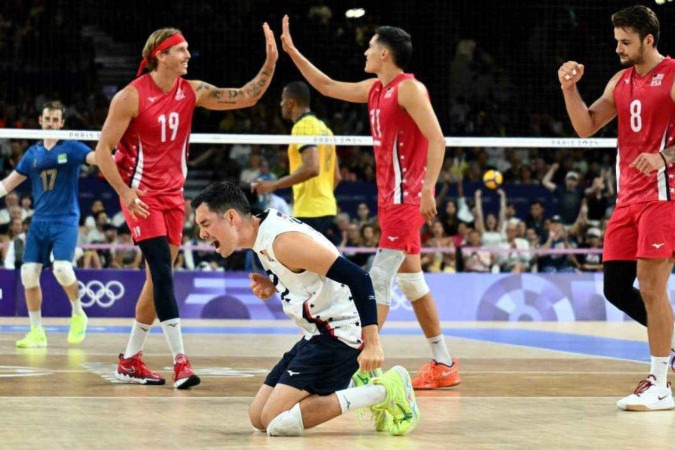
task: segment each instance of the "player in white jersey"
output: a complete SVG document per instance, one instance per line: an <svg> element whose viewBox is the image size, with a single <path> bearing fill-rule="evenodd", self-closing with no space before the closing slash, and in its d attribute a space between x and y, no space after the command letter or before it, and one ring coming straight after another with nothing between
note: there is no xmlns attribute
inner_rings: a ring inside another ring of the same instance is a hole
<svg viewBox="0 0 675 450"><path fill-rule="evenodd" d="M257 216L252 215L246 196L235 184L223 182L213 184L198 194L192 202L201 238L210 242L221 256L227 257L238 248L251 248L257 253L269 277L251 273L251 289L261 300L268 300L278 291L285 312L305 334L270 372L250 406L249 415L252 425L259 430L265 430L271 436L299 436L306 429L320 424L348 411L369 406L376 416L390 415L392 419L388 431L393 435L407 434L417 426L419 414L409 374L403 367L396 366L368 385L348 388L355 370L371 371L380 367L384 360L377 324L377 312L373 287L368 273L341 256L336 247L321 234L299 220L271 208Z"/></svg>

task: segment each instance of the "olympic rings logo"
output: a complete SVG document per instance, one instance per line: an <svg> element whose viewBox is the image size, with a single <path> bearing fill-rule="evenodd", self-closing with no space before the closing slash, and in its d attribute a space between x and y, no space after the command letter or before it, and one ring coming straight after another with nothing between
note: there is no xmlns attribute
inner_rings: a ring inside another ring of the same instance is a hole
<svg viewBox="0 0 675 450"><path fill-rule="evenodd" d="M78 281L79 298L83 307L89 307L95 304L103 308L110 308L115 302L123 297L125 293L124 286L119 281L113 280L106 283L96 280L91 280L85 284L81 281Z"/></svg>

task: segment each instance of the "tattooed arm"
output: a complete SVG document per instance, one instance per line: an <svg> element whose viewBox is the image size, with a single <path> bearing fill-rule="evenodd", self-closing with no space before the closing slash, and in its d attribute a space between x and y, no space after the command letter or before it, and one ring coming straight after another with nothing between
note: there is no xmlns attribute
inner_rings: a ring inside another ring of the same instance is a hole
<svg viewBox="0 0 675 450"><path fill-rule="evenodd" d="M248 107L255 105L262 96L269 86L273 75L278 55L277 47L274 36L266 22L263 26L266 40L266 50L267 56L264 64L259 73L250 81L242 87L238 88L218 88L210 84L200 81L194 80L190 82L197 96L196 105L213 110L221 110L236 109Z"/></svg>
<svg viewBox="0 0 675 450"><path fill-rule="evenodd" d="M669 163L674 163L675 161L675 146L670 146L672 147L668 147L663 150L661 150L661 152L664 156L666 161Z"/></svg>

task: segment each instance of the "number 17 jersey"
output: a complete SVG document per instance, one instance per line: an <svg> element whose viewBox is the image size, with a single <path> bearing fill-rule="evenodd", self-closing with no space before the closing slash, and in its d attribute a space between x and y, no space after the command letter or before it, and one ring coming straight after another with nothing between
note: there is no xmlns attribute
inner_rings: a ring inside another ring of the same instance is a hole
<svg viewBox="0 0 675 450"><path fill-rule="evenodd" d="M137 117L133 118L118 145L115 160L123 180L131 187L146 190L148 196L167 195L181 195L187 174L187 161L189 150L189 139L193 114L196 102L196 96L189 82L179 77L169 92L165 93L157 86L149 73L134 80L131 85L137 89L139 97L139 112Z"/></svg>
<svg viewBox="0 0 675 450"><path fill-rule="evenodd" d="M643 152L656 153L675 143L675 103L670 96L675 78L675 61L667 56L649 72L641 77L633 67L624 70L616 84L613 94L618 119L617 164L617 208L636 203L655 201L671 201L675 196L675 171L670 163L665 169L652 172L648 177L629 165Z"/></svg>

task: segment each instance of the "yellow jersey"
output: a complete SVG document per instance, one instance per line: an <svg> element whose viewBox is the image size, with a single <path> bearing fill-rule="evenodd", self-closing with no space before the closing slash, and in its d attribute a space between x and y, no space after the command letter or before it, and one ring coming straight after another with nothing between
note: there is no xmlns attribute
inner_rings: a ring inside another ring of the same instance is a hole
<svg viewBox="0 0 675 450"><path fill-rule="evenodd" d="M318 148L319 168L319 174L315 177L298 184L293 185L293 195L294 199L293 212L294 216L301 218L311 218L327 216L335 216L337 212L337 205L334 193L335 185L334 175L337 162L336 158L335 145L331 144L292 144L288 146L289 169L291 174L302 165L302 151L313 146ZM333 136L332 131L319 119L312 112L301 115L292 128L292 136L314 135L319 136Z"/></svg>

